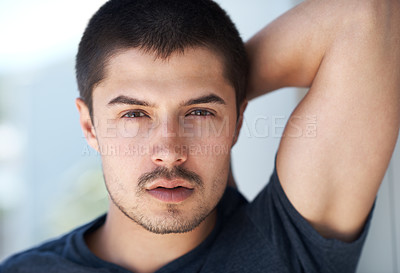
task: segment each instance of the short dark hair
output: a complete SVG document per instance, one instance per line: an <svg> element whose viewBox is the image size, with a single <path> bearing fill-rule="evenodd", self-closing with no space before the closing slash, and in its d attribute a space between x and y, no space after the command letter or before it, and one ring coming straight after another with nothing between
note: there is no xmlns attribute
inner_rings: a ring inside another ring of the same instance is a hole
<svg viewBox="0 0 400 273"><path fill-rule="evenodd" d="M93 116L92 95L93 88L105 78L105 68L109 59L120 50L132 48L139 48L147 52L155 53L158 58L166 59L174 52L184 53L185 48L194 47L205 47L213 50L218 54L223 57L226 77L232 84L236 93L236 103L237 111L239 115L239 107L245 96L247 73L247 59L244 44L234 24L224 10L211 0L109 0L91 18L80 42L76 60L76 74L80 96L88 107L91 117Z"/></svg>

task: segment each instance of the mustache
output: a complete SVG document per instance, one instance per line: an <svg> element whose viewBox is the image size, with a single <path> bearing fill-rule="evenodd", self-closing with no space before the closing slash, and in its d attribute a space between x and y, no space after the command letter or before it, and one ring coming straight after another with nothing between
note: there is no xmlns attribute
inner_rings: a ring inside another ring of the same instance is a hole
<svg viewBox="0 0 400 273"><path fill-rule="evenodd" d="M199 186L203 186L203 182L200 176L194 172L186 169L180 166L175 166L174 168L170 169L160 166L153 170L153 171L142 174L138 179L138 186L143 189L147 184L155 180L160 178L164 178L170 180L178 178L184 179L195 185Z"/></svg>

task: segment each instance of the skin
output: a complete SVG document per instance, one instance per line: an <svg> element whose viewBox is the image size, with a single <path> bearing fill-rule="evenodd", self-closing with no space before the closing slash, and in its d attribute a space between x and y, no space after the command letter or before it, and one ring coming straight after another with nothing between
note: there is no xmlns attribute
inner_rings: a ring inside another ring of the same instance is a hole
<svg viewBox="0 0 400 273"><path fill-rule="evenodd" d="M242 105L239 121L236 120L235 92L231 84L224 76L224 68L221 58L209 50L201 48L186 49L184 53L173 53L167 60L157 59L153 53L146 53L134 48L121 51L110 59L107 67L105 79L94 88L93 95L94 125L90 120L88 108L79 98L76 102L81 116L81 124L90 145L101 153L104 175L111 202L105 225L87 238L88 245L95 254L104 260L115 263L136 272L152 272L194 248L204 240L214 227L216 219L215 207L222 196L226 187L229 171L230 150L237 139L245 104ZM146 190L152 183L166 180L166 175L161 175L142 184L138 182L143 174L152 174L154 170L162 168L168 171L180 166L200 178L200 182L196 183L185 177L176 177L193 187L193 194L183 201L175 203L161 201L148 194ZM198 147L209 148L201 152L188 150L183 147ZM215 99L201 100L197 99L211 96Z"/></svg>

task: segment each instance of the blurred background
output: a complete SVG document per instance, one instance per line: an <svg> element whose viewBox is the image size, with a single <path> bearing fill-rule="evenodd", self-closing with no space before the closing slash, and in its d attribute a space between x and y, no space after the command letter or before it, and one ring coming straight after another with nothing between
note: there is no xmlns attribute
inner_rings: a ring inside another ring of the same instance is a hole
<svg viewBox="0 0 400 273"><path fill-rule="evenodd" d="M86 143L80 128L74 101L78 94L74 73L74 60L80 38L90 17L105 1L101 0L78 1L22 0L0 0L0 220L0 261L12 254L69 231L73 228L90 220L105 212L108 206L99 157ZM280 90L249 103L239 141L233 151L233 169L239 188L250 201L267 182L272 171L280 135L291 112L307 90L291 89ZM396 149L379 193L370 233L358 269L358 273L399 273L400 259L400 185L398 181L400 177L400 150ZM254 0L250 1L234 0L217 0L231 16L245 41L263 26L301 1L295 0Z"/></svg>

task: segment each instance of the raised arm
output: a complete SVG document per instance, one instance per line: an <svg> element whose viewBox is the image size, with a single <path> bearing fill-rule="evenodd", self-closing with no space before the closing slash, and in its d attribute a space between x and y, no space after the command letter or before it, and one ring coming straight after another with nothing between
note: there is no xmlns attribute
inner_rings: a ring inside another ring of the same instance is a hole
<svg viewBox="0 0 400 273"><path fill-rule="evenodd" d="M254 36L247 44L251 66L250 73L249 98L286 86L310 87L309 91L293 113L285 129L277 155L277 170L283 187L289 199L298 211L324 236L349 241L354 240L359 233L373 204L377 192L391 157L397 138L400 120L400 0L313 0L304 2L277 19ZM316 134L306 134L311 122L315 124Z"/></svg>

